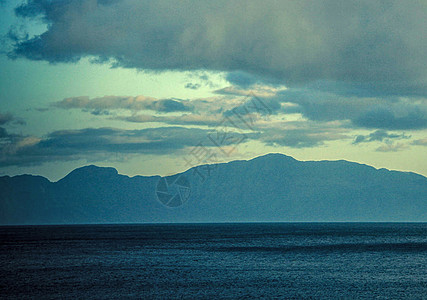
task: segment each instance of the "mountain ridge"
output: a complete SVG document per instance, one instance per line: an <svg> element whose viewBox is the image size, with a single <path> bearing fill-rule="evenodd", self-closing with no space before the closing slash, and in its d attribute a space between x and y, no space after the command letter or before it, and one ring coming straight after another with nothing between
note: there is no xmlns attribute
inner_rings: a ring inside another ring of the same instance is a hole
<svg viewBox="0 0 427 300"><path fill-rule="evenodd" d="M377 168L368 164L345 160L344 159L334 160L310 160L300 161L290 156L280 153L270 153L249 159L234 160L227 162L220 163L204 164L192 167L182 172L176 173L169 175L161 176L163 175L143 175L139 174L131 176L124 174L119 173L115 167L103 167L92 164L82 166L78 167L71 171L63 177L57 180L50 180L42 175L29 174L27 173L12 176L8 175L4 175L0 176L0 178L7 177L12 178L16 177L25 176L41 177L47 179L49 182L54 183L58 182L64 179L76 171L91 169L93 168L107 170L109 169L114 170L115 175L125 176L129 178L140 177L164 177L171 176L184 173L189 171L195 168L202 167L208 165L225 165L230 163L239 162L249 162L255 160L274 156L290 158L291 160L303 163L311 163L309 162L324 163L334 162L336 163L341 162L359 165L368 167L378 171L383 171L405 173L416 175L420 176L427 179L427 176L411 171L406 171L389 169L385 168Z"/></svg>
<svg viewBox="0 0 427 300"><path fill-rule="evenodd" d="M278 153L273 153L246 160L239 160L218 164L200 165L170 176L130 176L119 174L115 168L90 165L77 168L54 183L41 176L34 175L0 176L0 224L63 224L86 223L195 222L323 221L427 221L427 178L418 173L377 169L371 166L343 160L335 161L299 161L289 156Z"/></svg>

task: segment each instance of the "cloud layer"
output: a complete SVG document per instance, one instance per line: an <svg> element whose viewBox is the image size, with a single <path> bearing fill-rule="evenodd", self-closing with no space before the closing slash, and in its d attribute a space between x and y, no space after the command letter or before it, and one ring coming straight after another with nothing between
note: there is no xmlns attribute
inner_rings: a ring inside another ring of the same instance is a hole
<svg viewBox="0 0 427 300"><path fill-rule="evenodd" d="M77 0L58 1L42 0L30 0L16 9L18 17L39 18L48 25L47 31L39 36L20 39L16 43L9 56L54 62L74 62L85 56L95 57L98 62L108 62L121 67L157 70L193 70L200 69L243 72L256 76L252 78L240 73L234 73L227 78L235 83L249 84L263 80L280 81L288 86L296 86L321 83L323 88L336 90L338 86L354 93L406 95L427 95L427 39L423 38L427 25L427 3L423 1L340 1L336 0L316 1L261 1L167 1L119 0L115 1Z"/></svg>
<svg viewBox="0 0 427 300"><path fill-rule="evenodd" d="M388 130L415 130L427 128L427 99L423 98L381 97L366 97L348 96L325 92L320 91L307 88L301 89L294 89L290 89L278 92L275 98L277 102L289 102L299 105L293 110L298 111L311 120L321 121L350 120L355 127L385 129Z"/></svg>
<svg viewBox="0 0 427 300"><path fill-rule="evenodd" d="M0 130L0 167L13 165L17 166L34 165L49 161L61 161L81 159L94 161L108 158L113 154L170 154L175 153L185 148L195 147L200 143L207 140L209 135L216 135L215 131L195 128L173 127L160 127L135 130L129 130L110 128L89 128L78 130L65 130L53 132L42 138L28 136L10 135ZM241 133L234 133L234 140L228 139L224 142L224 146L232 146L242 139ZM215 145L205 143L206 147L215 147ZM244 139L250 139L251 135L245 135Z"/></svg>
<svg viewBox="0 0 427 300"><path fill-rule="evenodd" d="M131 97L109 96L98 98L76 97L62 100L53 105L66 109L79 108L90 112L102 115L111 115L107 118L122 121L145 124L151 123L155 126L189 126L215 129L226 119L232 119L233 126L260 133L257 139L265 145L269 146L298 148L317 147L329 141L343 140L354 145L362 143L375 142L386 144L379 151L395 151L404 149L403 146L392 149L390 145L397 139L407 139L411 137L402 132L387 132L399 130L420 131L427 128L427 101L423 98L417 98L415 102L401 97L385 98L345 96L307 88L287 88L256 84L250 87L232 86L214 91L214 97L188 100L173 100L180 109L161 110L152 104L162 101L143 96ZM377 129L369 135L356 135L351 131L359 129ZM124 109L128 111L111 114L110 111L116 109ZM175 112L167 115L163 112Z"/></svg>

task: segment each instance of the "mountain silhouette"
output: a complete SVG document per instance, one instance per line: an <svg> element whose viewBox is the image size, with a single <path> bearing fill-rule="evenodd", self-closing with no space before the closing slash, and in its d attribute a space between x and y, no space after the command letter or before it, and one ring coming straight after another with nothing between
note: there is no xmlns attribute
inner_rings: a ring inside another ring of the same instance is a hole
<svg viewBox="0 0 427 300"><path fill-rule="evenodd" d="M11 177L7 176L0 177L0 224L42 224L176 222L215 222L342 221L427 221L427 178L415 173L392 171L346 161L299 161L282 154L268 154L251 160L199 166L169 177L151 176L140 176L130 177L118 174L117 169L88 166L76 169L57 182L52 182L41 176L23 175Z"/></svg>

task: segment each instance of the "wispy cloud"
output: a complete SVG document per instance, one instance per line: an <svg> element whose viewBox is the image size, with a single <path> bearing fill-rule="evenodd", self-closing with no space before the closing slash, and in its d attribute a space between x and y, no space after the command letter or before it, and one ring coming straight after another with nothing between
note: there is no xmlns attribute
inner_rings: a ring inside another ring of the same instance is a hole
<svg viewBox="0 0 427 300"><path fill-rule="evenodd" d="M367 135L358 135L355 139L353 143L354 144L364 143L369 142L378 142L389 141L393 139L408 139L411 137L404 134L405 133L399 134L395 134L391 133L391 134L386 131L382 130L377 130Z"/></svg>
<svg viewBox="0 0 427 300"><path fill-rule="evenodd" d="M157 116L142 114L135 114L137 115L115 117L115 119L122 120L130 122L139 123L149 123L156 122L163 123L171 125L190 125L207 126L212 127L217 126L220 122L222 118L222 114L214 114L210 115L202 114L186 114L178 116Z"/></svg>
<svg viewBox="0 0 427 300"><path fill-rule="evenodd" d="M104 114L110 110L119 109L124 109L134 111L149 110L162 113L191 111L193 108L188 102L178 99L159 99L143 96L130 97L118 96L107 96L91 99L88 97L82 96L84 97L77 97L67 98L55 103L54 106L66 109L77 109L88 110L96 114Z"/></svg>
<svg viewBox="0 0 427 300"><path fill-rule="evenodd" d="M423 146L427 146L427 138L423 138L425 139L418 139L412 142L413 145Z"/></svg>
<svg viewBox="0 0 427 300"><path fill-rule="evenodd" d="M409 148L409 146L405 144L401 143L389 143L391 144L386 144L381 146L376 149L376 151L381 152L394 152L401 151L405 149Z"/></svg>
<svg viewBox="0 0 427 300"><path fill-rule="evenodd" d="M285 146L293 148L308 148L322 146L326 141L342 140L346 140L350 138L343 129L324 126L307 126L307 123L297 124L299 123L294 123L294 125L287 128L280 129L278 128L266 129L260 136L261 141L270 146Z"/></svg>

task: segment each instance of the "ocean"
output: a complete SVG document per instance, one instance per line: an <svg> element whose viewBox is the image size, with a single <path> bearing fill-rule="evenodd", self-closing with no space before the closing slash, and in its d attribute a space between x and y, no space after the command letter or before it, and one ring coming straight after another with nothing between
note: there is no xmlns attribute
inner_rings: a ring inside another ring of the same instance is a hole
<svg viewBox="0 0 427 300"><path fill-rule="evenodd" d="M427 223L229 223L225 224L142 224L43 226L0 226L0 299L210 299L276 298L287 299L427 299Z"/></svg>

